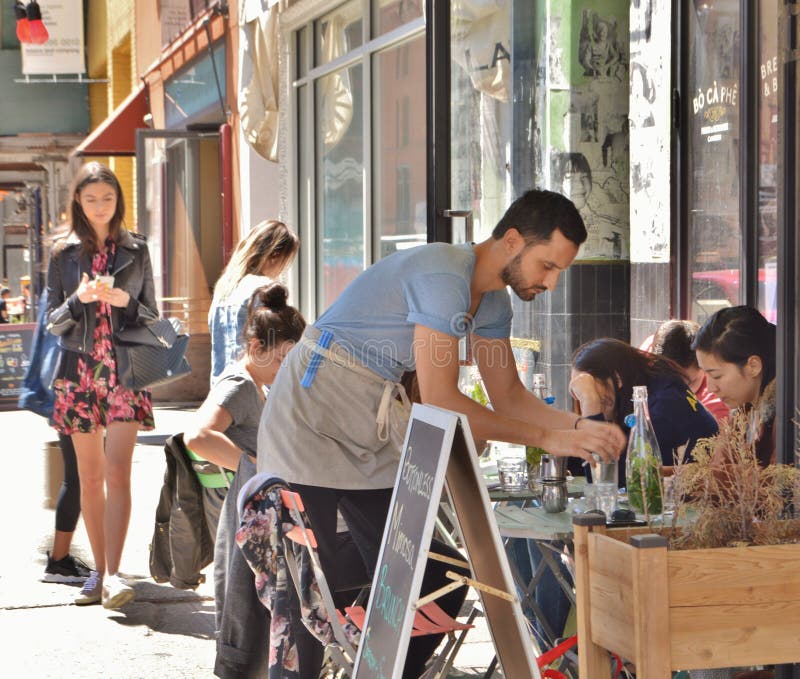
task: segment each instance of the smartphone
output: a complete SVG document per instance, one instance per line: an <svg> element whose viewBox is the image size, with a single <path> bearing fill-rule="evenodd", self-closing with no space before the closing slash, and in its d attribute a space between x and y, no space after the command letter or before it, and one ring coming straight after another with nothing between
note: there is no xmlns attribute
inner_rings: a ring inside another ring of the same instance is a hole
<svg viewBox="0 0 800 679"><path fill-rule="evenodd" d="M98 275L95 280L100 286L108 290L112 289L114 285L114 275Z"/></svg>

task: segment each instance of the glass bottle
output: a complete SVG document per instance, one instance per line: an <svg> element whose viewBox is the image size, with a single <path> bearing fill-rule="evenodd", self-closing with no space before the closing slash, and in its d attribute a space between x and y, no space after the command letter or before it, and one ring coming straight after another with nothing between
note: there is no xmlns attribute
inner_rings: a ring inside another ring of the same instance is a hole
<svg viewBox="0 0 800 679"><path fill-rule="evenodd" d="M528 464L529 480L537 480L541 477L541 473L540 469L542 456L547 454L545 450L541 448L533 446L526 446L526 457ZM548 404L552 404L555 399L550 395L547 387L545 374L539 373L533 374L532 393L539 399Z"/></svg>
<svg viewBox="0 0 800 679"><path fill-rule="evenodd" d="M628 443L626 465L626 477L628 500L634 510L647 516L662 514L661 453L649 415L646 386L633 386L633 395L634 413L626 418L626 423L631 429Z"/></svg>

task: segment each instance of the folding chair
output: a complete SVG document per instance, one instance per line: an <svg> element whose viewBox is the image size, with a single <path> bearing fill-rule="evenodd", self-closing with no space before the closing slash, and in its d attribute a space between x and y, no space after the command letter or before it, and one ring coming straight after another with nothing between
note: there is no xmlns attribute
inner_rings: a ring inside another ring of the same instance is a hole
<svg viewBox="0 0 800 679"><path fill-rule="evenodd" d="M298 493L285 489L280 491L283 503L289 510L296 526L283 536L306 548L327 611L335 611L336 615L329 617L332 632L339 649L328 647L335 661L346 673L351 675L356 655L355 648L348 639L344 627L348 621L362 631L366 615L364 606L345 607L345 615L335 609L332 594L322 571L316 549L317 543L305 512L301 497ZM472 622L476 613L474 609L467 623L460 623L453 619L431 599L425 603L421 599L413 621L412 637L428 634L444 634L447 638L445 645L423 675L424 679L433 679L446 676L467 631L473 627ZM300 587L299 569L293 549L285 549L288 568L296 588ZM457 587L466 584L460 581L452 583ZM462 632L457 637L456 632Z"/></svg>

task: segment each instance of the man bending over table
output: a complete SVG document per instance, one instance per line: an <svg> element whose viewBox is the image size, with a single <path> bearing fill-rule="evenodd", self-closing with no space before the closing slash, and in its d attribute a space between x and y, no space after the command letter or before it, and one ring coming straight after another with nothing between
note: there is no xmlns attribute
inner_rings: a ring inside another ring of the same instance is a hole
<svg viewBox="0 0 800 679"><path fill-rule="evenodd" d="M513 202L486 241L459 245L434 243L396 252L361 273L306 333L298 346L291 351L277 375L262 415L258 439L258 468L281 477L300 493L317 539L323 570L330 579L334 572L337 507L344 518L363 559L367 579L371 577L376 564L410 410L400 380L403 372L416 370L422 402L466 414L474 437L541 447L556 455L572 455L588 459L593 451L606 459L616 459L627 441L618 426L586 420L548 406L525 389L518 376L509 340L512 312L507 286L525 302L555 287L559 274L571 264L587 234L583 221L572 202L560 194L532 189ZM494 410L490 410L458 391L458 341L470 332L473 353ZM410 644L404 677L417 677L438 643L437 637L415 637ZM426 571L423 594L449 582L431 560ZM300 649L301 677L314 677L319 667L311 649ZM454 617L465 593L457 590L437 602ZM447 553L441 544L434 549Z"/></svg>

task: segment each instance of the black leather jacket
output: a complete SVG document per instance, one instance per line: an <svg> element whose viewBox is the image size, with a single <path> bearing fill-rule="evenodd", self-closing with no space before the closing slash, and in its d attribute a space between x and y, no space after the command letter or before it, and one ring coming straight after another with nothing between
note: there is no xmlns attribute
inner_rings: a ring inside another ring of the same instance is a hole
<svg viewBox="0 0 800 679"><path fill-rule="evenodd" d="M93 349L96 314L95 303L84 304L78 298L76 291L84 272L91 276L91 262L87 254L83 252L79 239L72 232L67 238L55 244L51 253L47 283L48 300L47 329L59 338L59 346L65 349L89 354ZM119 237L112 274L115 278L114 287L121 288L130 294L130 301L126 308L112 307L111 322L113 333L126 326L143 325L158 319L159 315L156 302L151 262L145 238L123 229Z"/></svg>

